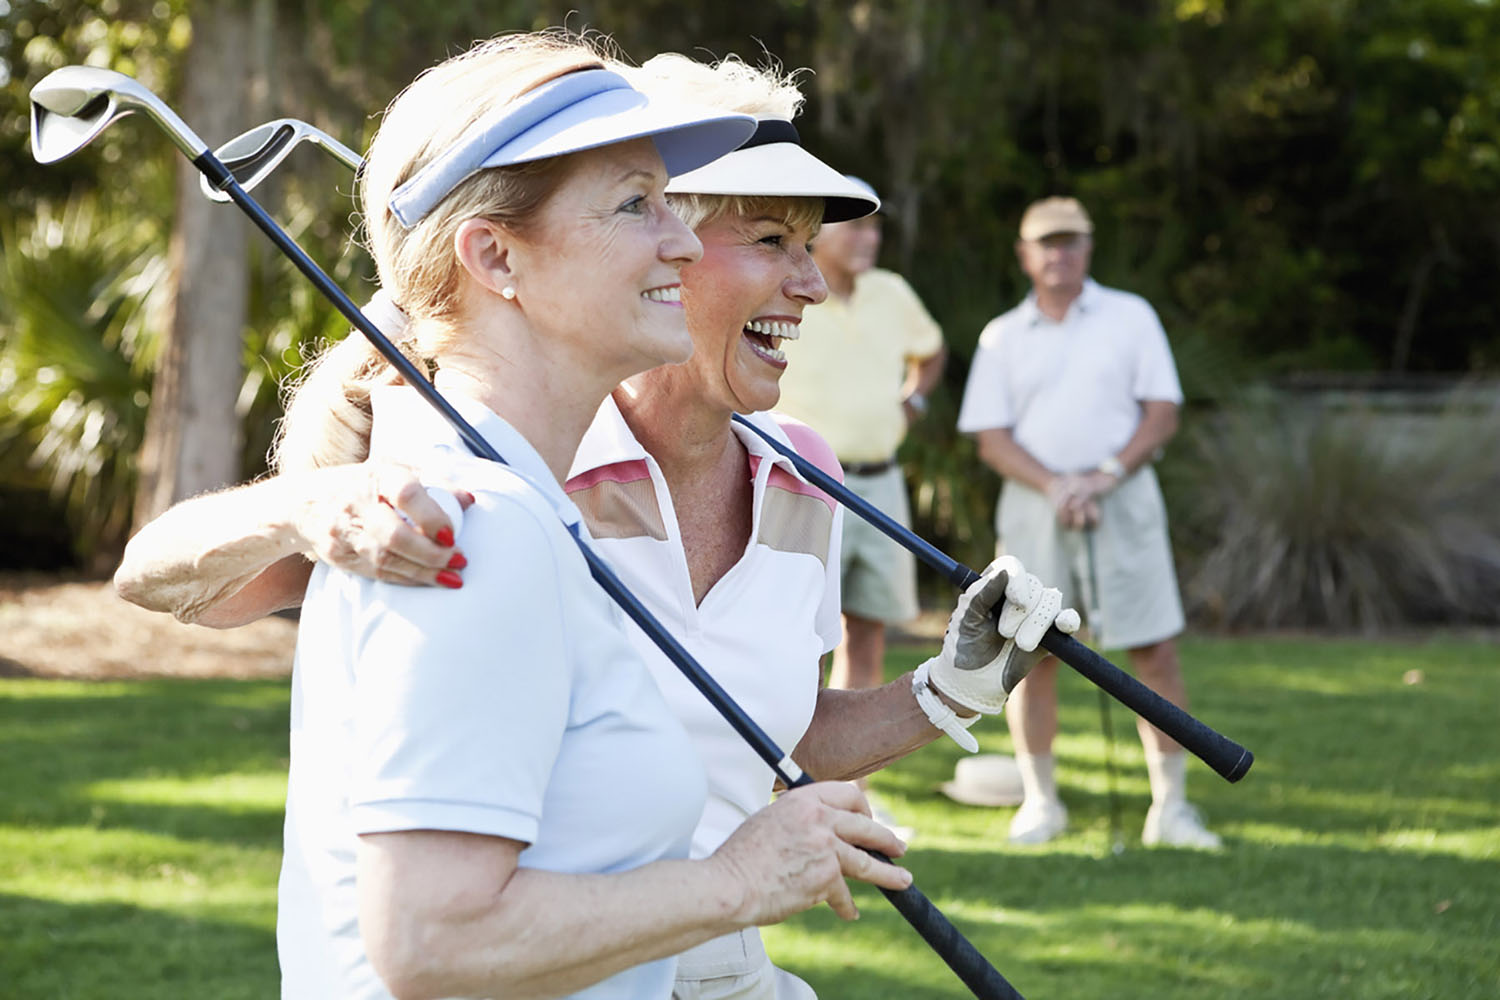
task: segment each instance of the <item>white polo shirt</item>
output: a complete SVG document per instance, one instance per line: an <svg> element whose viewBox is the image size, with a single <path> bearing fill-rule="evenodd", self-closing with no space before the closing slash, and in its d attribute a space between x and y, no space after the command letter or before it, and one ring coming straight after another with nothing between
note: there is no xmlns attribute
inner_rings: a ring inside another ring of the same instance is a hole
<svg viewBox="0 0 1500 1000"><path fill-rule="evenodd" d="M368 580L319 565L306 594L293 677L291 760L278 920L284 998L388 998L369 963L359 934L354 852L359 834L424 829L464 831L525 841L519 864L560 873L613 873L688 854L691 833L701 815L705 786L702 765L624 632L625 618L594 582L565 525L580 523L579 514L529 443L508 424L472 400L452 398L459 410L513 466L505 467L471 458L455 432L411 389L377 389L372 455L412 463L432 482L453 474L476 498L457 533L470 562L462 590L404 587ZM670 959L636 966L574 995L595 1000L669 996L676 963Z"/></svg>
<svg viewBox="0 0 1500 1000"><path fill-rule="evenodd" d="M958 430L969 433L996 428L1010 428L1017 443L1048 468L1057 472L1086 472L1120 451L1133 435L1141 419L1140 402L1154 400L1181 403L1182 394L1167 338L1154 309L1138 295L1101 286L1090 279L1061 322L1052 321L1038 310L1034 293L1013 309L990 322L982 332L969 375L958 421Z"/></svg>
<svg viewBox="0 0 1500 1000"><path fill-rule="evenodd" d="M791 752L809 726L817 699L820 657L840 640L839 559L842 507L797 475L793 467L750 430L731 425L750 455L746 474L753 482L753 519L750 540L743 555L697 606L671 495L657 463L635 439L612 399L606 400L579 449L565 488L588 522L596 547L630 588L785 753ZM746 817L769 802L775 775L669 660L632 624L630 634L675 715L683 722L708 773L709 797L692 844L692 857L710 855ZM758 413L749 418L831 474L840 473L829 445L803 424Z"/></svg>

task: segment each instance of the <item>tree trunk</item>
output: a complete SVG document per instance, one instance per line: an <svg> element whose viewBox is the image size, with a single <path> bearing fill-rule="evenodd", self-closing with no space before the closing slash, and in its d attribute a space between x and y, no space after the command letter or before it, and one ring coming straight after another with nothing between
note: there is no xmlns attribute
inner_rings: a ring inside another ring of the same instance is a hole
<svg viewBox="0 0 1500 1000"><path fill-rule="evenodd" d="M176 188L176 221L171 248L173 293L170 323L158 362L142 451L134 518L137 529L178 500L238 481L240 474L241 433L234 408L242 380L241 337L247 314L248 290L247 222L233 207L209 203L199 192L198 172L184 159L179 158ZM253 123L242 120L248 85L247 48L250 18L239 0L202 0L194 5L193 34L185 62L180 107L184 120L212 146Z"/></svg>

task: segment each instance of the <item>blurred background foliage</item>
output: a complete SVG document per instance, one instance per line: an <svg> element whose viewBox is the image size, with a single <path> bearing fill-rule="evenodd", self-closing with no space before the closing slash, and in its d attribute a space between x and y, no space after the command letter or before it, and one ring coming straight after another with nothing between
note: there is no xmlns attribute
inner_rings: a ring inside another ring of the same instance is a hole
<svg viewBox="0 0 1500 1000"><path fill-rule="evenodd" d="M79 61L131 73L175 103L194 20L232 8L248 16L252 79L243 128L273 114L303 117L362 149L383 106L420 69L494 32L559 24L607 31L634 60L675 49L702 57L775 55L789 68L807 67L802 133L812 150L875 184L887 201L885 264L907 275L943 326L953 354L942 389L903 450L922 532L958 558L978 564L990 554L996 481L952 428L970 357L982 325L1026 292L1011 249L1025 203L1047 193L1077 194L1096 217L1095 276L1148 297L1164 317L1189 397L1184 432L1162 466L1188 599L1202 624L1371 626L1438 619L1497 621L1500 563L1495 556L1496 411L1485 403L1445 404L1426 391L1411 422L1412 389L1500 375L1495 269L1500 240L1500 12L1488 0L857 0L767 0L755 6L636 0L406 4L373 0L0 0L0 239L5 258L0 300L0 505L26 515L0 530L0 566L47 565L48 491L67 511L72 561L107 565L127 531L133 460L150 394L155 284L171 227L174 154L151 128L112 128L87 155L40 169L27 150L27 88L56 66ZM330 310L256 238L238 417L244 422L244 475L258 475L277 410L276 384L315 340L343 332ZM309 150L263 199L358 299L369 291L370 264L352 244L351 179ZM1312 392L1334 372L1339 386L1398 386L1401 394Z"/></svg>

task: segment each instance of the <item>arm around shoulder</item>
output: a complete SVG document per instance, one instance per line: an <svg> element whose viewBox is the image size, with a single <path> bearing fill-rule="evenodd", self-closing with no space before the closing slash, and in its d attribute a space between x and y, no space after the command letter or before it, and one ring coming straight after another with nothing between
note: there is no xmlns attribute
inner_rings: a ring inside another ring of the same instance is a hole
<svg viewBox="0 0 1500 1000"><path fill-rule="evenodd" d="M411 468L393 463L365 462L273 477L240 487L183 501L147 525L129 542L114 579L121 597L151 610L171 613L183 622L222 628L238 626L301 603L314 557L357 574L398 583L455 586L459 567L449 517L427 493Z"/></svg>
<svg viewBox="0 0 1500 1000"><path fill-rule="evenodd" d="M148 609L172 614L182 622L229 628L299 603L311 566L300 554L299 542L286 511L289 501L286 485L273 479L183 501L153 520L129 541L113 581L122 598ZM247 600L233 600L248 588Z"/></svg>

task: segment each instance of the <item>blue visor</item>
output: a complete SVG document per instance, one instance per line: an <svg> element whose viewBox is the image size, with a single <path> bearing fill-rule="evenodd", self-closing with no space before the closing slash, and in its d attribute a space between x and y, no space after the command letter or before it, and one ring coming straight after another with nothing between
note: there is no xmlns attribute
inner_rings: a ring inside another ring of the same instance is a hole
<svg viewBox="0 0 1500 1000"><path fill-rule="evenodd" d="M394 191L388 204L393 215L407 229L417 224L462 182L482 169L530 162L640 138L652 138L670 175L691 171L734 149L751 136L757 125L753 117L648 97L635 89L619 74L603 69L568 73L482 116L461 138Z"/></svg>

